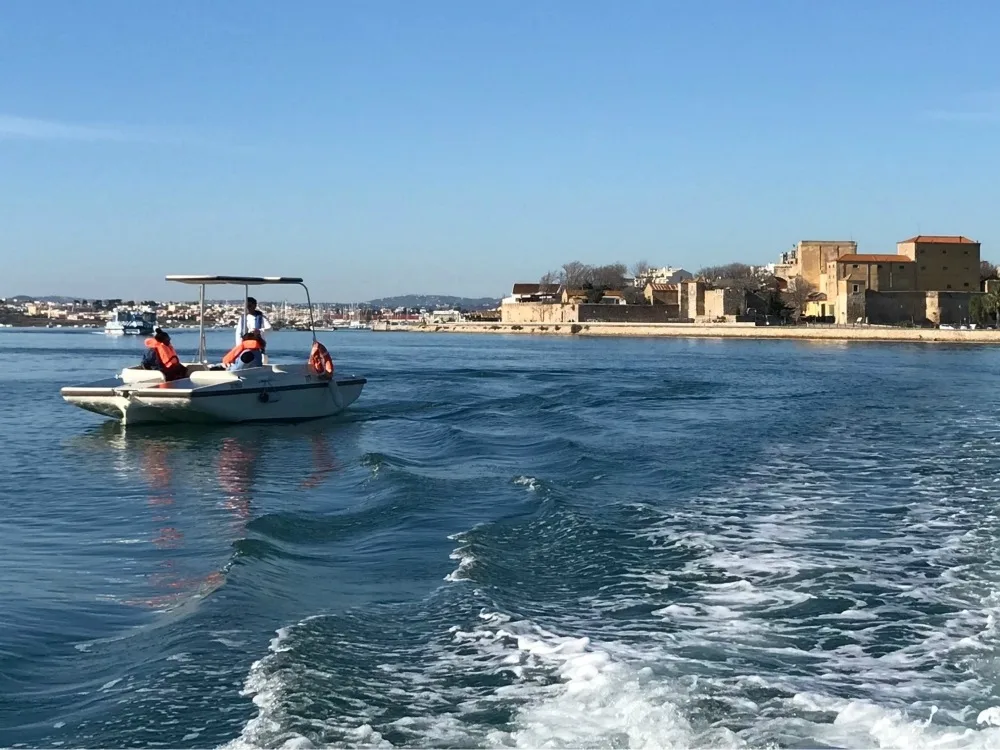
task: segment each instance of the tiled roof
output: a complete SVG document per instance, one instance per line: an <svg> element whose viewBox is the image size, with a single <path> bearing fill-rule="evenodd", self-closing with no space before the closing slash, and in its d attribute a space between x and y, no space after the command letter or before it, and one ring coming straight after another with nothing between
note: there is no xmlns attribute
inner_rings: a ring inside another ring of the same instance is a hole
<svg viewBox="0 0 1000 750"><path fill-rule="evenodd" d="M944 244L979 244L978 242L963 236L946 236L924 235L918 235L902 241L904 243L921 243Z"/></svg>
<svg viewBox="0 0 1000 750"><path fill-rule="evenodd" d="M518 295L553 294L558 293L560 286L555 284L545 285L537 283L515 283L511 294Z"/></svg>
<svg viewBox="0 0 1000 750"><path fill-rule="evenodd" d="M839 257L836 262L841 263L912 263L915 261L905 256L896 254L847 254Z"/></svg>

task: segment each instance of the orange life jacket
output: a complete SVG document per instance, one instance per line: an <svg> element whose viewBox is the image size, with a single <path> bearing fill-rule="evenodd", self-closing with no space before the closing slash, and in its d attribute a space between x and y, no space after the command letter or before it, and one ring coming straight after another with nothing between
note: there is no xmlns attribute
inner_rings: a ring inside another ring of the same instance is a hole
<svg viewBox="0 0 1000 750"><path fill-rule="evenodd" d="M156 356L160 361L160 370L163 374L163 378L167 381L176 380L187 377L187 368L181 364L181 360L177 353L171 345L161 343L155 339L146 339L146 346L156 351Z"/></svg>
<svg viewBox="0 0 1000 750"><path fill-rule="evenodd" d="M159 359L161 364L161 368L165 373L182 367L178 356L172 345L160 342L153 338L148 338L144 341L146 346L155 350Z"/></svg>
<svg viewBox="0 0 1000 750"><path fill-rule="evenodd" d="M258 340L252 339L242 341L232 348L224 357L222 361L225 366L232 365L244 350L262 350L263 348Z"/></svg>

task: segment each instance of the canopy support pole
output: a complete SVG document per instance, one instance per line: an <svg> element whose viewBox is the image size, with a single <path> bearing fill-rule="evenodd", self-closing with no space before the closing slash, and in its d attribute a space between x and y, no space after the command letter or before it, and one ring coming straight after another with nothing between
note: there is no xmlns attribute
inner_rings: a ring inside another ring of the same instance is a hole
<svg viewBox="0 0 1000 750"><path fill-rule="evenodd" d="M313 307L312 305L309 291L307 287L304 283L300 283L300 284L306 293L309 312L310 329L314 343L317 341L314 322L313 311Z"/></svg>
<svg viewBox="0 0 1000 750"><path fill-rule="evenodd" d="M207 363L206 354L205 325L205 284L200 285L199 304L200 311L199 318L199 348L198 352L199 362L203 364Z"/></svg>

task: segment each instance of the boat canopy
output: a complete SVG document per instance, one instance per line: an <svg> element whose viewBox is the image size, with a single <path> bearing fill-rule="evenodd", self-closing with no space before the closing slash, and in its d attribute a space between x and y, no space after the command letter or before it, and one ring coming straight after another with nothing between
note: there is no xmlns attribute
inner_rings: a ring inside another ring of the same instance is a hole
<svg viewBox="0 0 1000 750"><path fill-rule="evenodd" d="M303 279L298 277L261 277L217 275L167 275L165 280L180 283L195 285L223 285L227 284L247 286L266 285L299 285L303 284Z"/></svg>
<svg viewBox="0 0 1000 750"><path fill-rule="evenodd" d="M206 354L205 329L205 287L213 285L236 285L244 287L244 300L248 299L248 290L249 286L272 285L299 285L305 290L307 303L309 309L310 329L314 342L316 342L315 327L311 299L308 288L300 277L268 277L213 275L166 275L166 280L200 287L199 298L199 341L198 362L207 363Z"/></svg>

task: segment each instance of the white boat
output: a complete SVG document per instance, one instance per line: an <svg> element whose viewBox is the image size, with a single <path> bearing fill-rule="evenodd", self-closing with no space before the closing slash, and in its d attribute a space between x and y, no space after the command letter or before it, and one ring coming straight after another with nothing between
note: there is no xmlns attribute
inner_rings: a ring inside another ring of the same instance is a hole
<svg viewBox="0 0 1000 750"><path fill-rule="evenodd" d="M298 363L284 364L266 362L263 366L232 372L210 365L205 355L205 286L227 284L244 286L245 298L250 286L281 284L299 285L305 289L310 313L310 329L313 335L313 351L326 352L316 338L309 292L301 278L285 277L201 276L167 276L166 280L200 286L199 352L197 362L185 363L187 378L167 382L159 371L143 369L137 366L126 368L114 377L81 385L63 387L60 392L65 401L83 409L116 419L123 424L195 422L199 423L230 423L260 421L303 421L332 416L342 411L359 398L366 381L364 377L338 375L333 366L326 368L312 358Z"/></svg>
<svg viewBox="0 0 1000 750"><path fill-rule="evenodd" d="M113 335L152 335L157 323L156 311L150 308L140 309L125 307L116 307L108 317L105 327L105 333Z"/></svg>

